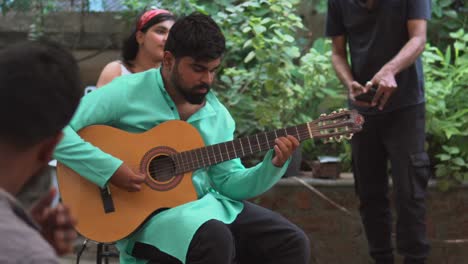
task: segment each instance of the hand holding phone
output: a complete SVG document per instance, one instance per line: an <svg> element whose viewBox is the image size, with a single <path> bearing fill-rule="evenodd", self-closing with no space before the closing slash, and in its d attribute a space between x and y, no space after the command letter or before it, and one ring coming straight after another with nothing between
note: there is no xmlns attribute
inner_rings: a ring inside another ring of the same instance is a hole
<svg viewBox="0 0 468 264"><path fill-rule="evenodd" d="M362 101L366 102L371 103L373 98L375 95L377 90L377 86L373 85L368 91L368 92L360 94L360 95L354 97L355 100Z"/></svg>

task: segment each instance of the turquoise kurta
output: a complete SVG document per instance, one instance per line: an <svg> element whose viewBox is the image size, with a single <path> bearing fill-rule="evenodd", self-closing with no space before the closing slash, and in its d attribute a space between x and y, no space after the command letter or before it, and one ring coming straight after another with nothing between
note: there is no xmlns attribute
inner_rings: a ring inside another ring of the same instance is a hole
<svg viewBox="0 0 468 264"><path fill-rule="evenodd" d="M119 77L107 85L83 97L77 112L70 123L64 130L65 135L54 153L55 158L96 184L103 187L121 164L121 160L103 152L80 138L76 131L93 124L105 124L133 133L144 132L167 120L180 119L175 104L165 90L160 71L156 69L140 73ZM188 246L196 230L206 221L216 219L228 224L233 222L244 206L239 201L259 195L268 189L280 179L287 167L288 162L281 168L275 167L271 161L273 152L270 150L261 163L254 167L246 169L237 158L194 172L193 180L199 199L195 201L161 212L148 221L136 232L117 243L121 256L121 263L145 263L146 261L133 259L130 254L136 241L153 245L185 263ZM232 140L235 127L234 121L227 110L210 91L205 105L186 121L198 129L206 145L210 145Z"/></svg>

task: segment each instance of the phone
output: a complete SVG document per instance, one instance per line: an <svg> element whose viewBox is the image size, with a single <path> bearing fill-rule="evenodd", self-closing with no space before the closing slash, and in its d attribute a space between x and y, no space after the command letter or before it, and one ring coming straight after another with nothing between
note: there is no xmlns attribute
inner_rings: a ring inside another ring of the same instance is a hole
<svg viewBox="0 0 468 264"><path fill-rule="evenodd" d="M356 100L361 101L368 102L368 103L372 102L373 97L375 96L377 90L377 86L372 86L369 90L368 92L361 94L355 97Z"/></svg>

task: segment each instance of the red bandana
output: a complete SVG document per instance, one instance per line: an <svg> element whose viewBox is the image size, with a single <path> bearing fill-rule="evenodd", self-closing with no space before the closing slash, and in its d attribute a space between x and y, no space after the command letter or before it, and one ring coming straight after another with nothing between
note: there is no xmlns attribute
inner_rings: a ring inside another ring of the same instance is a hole
<svg viewBox="0 0 468 264"><path fill-rule="evenodd" d="M137 26L137 30L141 30L146 23L154 17L160 14L173 14L167 10L161 9L151 9L153 10L146 11L141 17L139 21Z"/></svg>

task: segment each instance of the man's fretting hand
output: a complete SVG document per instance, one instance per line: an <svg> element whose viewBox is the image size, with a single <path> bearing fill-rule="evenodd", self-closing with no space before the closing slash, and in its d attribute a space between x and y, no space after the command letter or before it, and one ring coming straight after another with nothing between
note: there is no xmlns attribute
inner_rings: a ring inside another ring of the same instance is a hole
<svg viewBox="0 0 468 264"><path fill-rule="evenodd" d="M289 135L285 137L280 137L275 140L274 152L275 152L274 158L272 160L273 165L277 167L282 167L299 145L299 141L294 137L290 135Z"/></svg>

